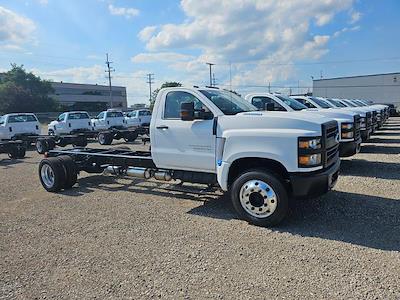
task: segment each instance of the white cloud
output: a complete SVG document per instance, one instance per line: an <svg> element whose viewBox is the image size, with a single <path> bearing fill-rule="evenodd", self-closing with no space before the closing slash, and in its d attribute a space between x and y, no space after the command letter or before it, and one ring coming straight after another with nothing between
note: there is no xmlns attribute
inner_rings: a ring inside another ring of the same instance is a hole
<svg viewBox="0 0 400 300"><path fill-rule="evenodd" d="M181 6L186 16L185 21L180 24L166 24L144 28L139 34L139 38L146 42L146 47L150 52L175 52L180 49L200 51L201 55L190 61L182 61L171 64L172 67L185 72L184 78L207 78L206 60L217 64L213 69L226 72L229 61L234 63L234 69L236 73L234 80L237 84L254 83L266 84L267 81L285 80L294 75L295 69L293 65L296 61L311 59L318 59L328 52L327 46L330 39L329 35L314 35L310 33L311 24L321 27L331 22L337 13L344 11L348 11L352 8L353 0L325 0L321 1L309 0L284 1L248 0L211 0L207 1L181 0ZM280 66L272 65L280 62Z"/></svg>
<svg viewBox="0 0 400 300"><path fill-rule="evenodd" d="M362 15L361 13L356 11L352 11L350 16L351 18L352 19L348 22L351 24L353 24L357 22L361 19Z"/></svg>
<svg viewBox="0 0 400 300"><path fill-rule="evenodd" d="M38 0L39 4L46 6L48 4L48 0Z"/></svg>
<svg viewBox="0 0 400 300"><path fill-rule="evenodd" d="M35 23L30 19L16 13L10 10L0 6L0 43L3 47L12 48L18 48L22 45L33 41L32 36L36 29Z"/></svg>
<svg viewBox="0 0 400 300"><path fill-rule="evenodd" d="M193 56L172 52L159 52L155 53L141 53L131 58L132 62L139 63L144 63L163 62L168 62L170 63L180 61L186 61L194 58Z"/></svg>
<svg viewBox="0 0 400 300"><path fill-rule="evenodd" d="M120 16L125 16L127 19L138 16L140 13L141 12L137 9L133 8L115 7L114 5L110 4L109 4L108 8L110 13L113 15Z"/></svg>
<svg viewBox="0 0 400 300"><path fill-rule="evenodd" d="M353 31L357 31L360 30L361 27L357 25L358 26L349 27L351 28L347 27L344 27L344 28L340 30L335 32L333 35L334 39L335 38L339 37L342 33Z"/></svg>
<svg viewBox="0 0 400 300"><path fill-rule="evenodd" d="M156 31L157 27L158 26L147 26L139 32L138 37L141 39L139 40L145 41L149 40L155 31Z"/></svg>

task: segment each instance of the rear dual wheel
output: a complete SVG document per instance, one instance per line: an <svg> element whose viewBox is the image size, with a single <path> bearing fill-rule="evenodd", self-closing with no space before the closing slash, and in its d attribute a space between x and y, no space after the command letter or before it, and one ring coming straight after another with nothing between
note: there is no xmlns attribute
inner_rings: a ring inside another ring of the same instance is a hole
<svg viewBox="0 0 400 300"><path fill-rule="evenodd" d="M273 226L278 224L286 217L288 210L289 198L285 187L281 179L278 175L271 172L257 169L247 171L238 176L231 186L231 197L232 203L237 213L244 219L253 224L260 226Z"/></svg>
<svg viewBox="0 0 400 300"><path fill-rule="evenodd" d="M110 145L112 143L113 139L113 134L106 132L100 132L97 137L99 144L104 145Z"/></svg>
<svg viewBox="0 0 400 300"><path fill-rule="evenodd" d="M8 153L9 158L14 159L21 159L25 157L26 153L26 149L27 148L18 146L14 148Z"/></svg>
<svg viewBox="0 0 400 300"><path fill-rule="evenodd" d="M57 157L52 157L44 159L40 162L39 169L39 177L42 185L47 191L52 192L57 192L63 189L69 189L76 183L77 179L77 171L75 163L70 156L59 156Z"/></svg>
<svg viewBox="0 0 400 300"><path fill-rule="evenodd" d="M37 139L35 145L36 149L39 154L43 154L48 151L54 149L56 144L54 140L52 139Z"/></svg>

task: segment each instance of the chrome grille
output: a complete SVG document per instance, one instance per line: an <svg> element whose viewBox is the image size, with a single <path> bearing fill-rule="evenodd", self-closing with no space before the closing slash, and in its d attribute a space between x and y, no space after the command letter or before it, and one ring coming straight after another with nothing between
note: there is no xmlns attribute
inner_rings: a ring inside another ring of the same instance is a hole
<svg viewBox="0 0 400 300"><path fill-rule="evenodd" d="M335 163L339 158L339 146L338 135L339 131L338 128L338 124L336 121L333 121L322 124L323 140L323 148L324 150L323 155L323 159L324 167L328 167Z"/></svg>
<svg viewBox="0 0 400 300"><path fill-rule="evenodd" d="M360 115L355 115L354 118L354 139L357 140L361 137L361 119Z"/></svg>

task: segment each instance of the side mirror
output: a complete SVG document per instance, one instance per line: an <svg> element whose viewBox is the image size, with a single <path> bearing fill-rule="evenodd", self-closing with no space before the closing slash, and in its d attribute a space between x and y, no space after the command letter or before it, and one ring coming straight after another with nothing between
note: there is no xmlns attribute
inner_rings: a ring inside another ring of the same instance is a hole
<svg viewBox="0 0 400 300"><path fill-rule="evenodd" d="M180 108L180 116L182 121L193 121L194 119L194 111L195 113L194 106L194 102L182 102Z"/></svg>
<svg viewBox="0 0 400 300"><path fill-rule="evenodd" d="M268 111L274 111L275 109L275 107L273 103L266 103L265 106L265 110Z"/></svg>

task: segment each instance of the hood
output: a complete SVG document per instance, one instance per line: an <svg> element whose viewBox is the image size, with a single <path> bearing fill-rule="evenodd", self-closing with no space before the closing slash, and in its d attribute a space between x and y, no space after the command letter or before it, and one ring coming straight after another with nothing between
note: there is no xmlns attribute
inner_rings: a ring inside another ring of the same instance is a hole
<svg viewBox="0 0 400 300"><path fill-rule="evenodd" d="M228 130L254 130L254 129L275 131L276 132L297 132L301 135L309 136L321 134L321 124L332 121L332 119L318 114L312 114L305 112L278 112L272 111L268 112L258 111L254 112L245 112L230 116L226 115L218 117L218 125L223 131Z"/></svg>
<svg viewBox="0 0 400 300"><path fill-rule="evenodd" d="M358 114L359 113L351 112L347 112L339 110L335 110L321 109L322 110L317 110L318 114L337 120L346 121L350 121L351 123L354 119L354 116ZM310 112L309 110L306 111Z"/></svg>

